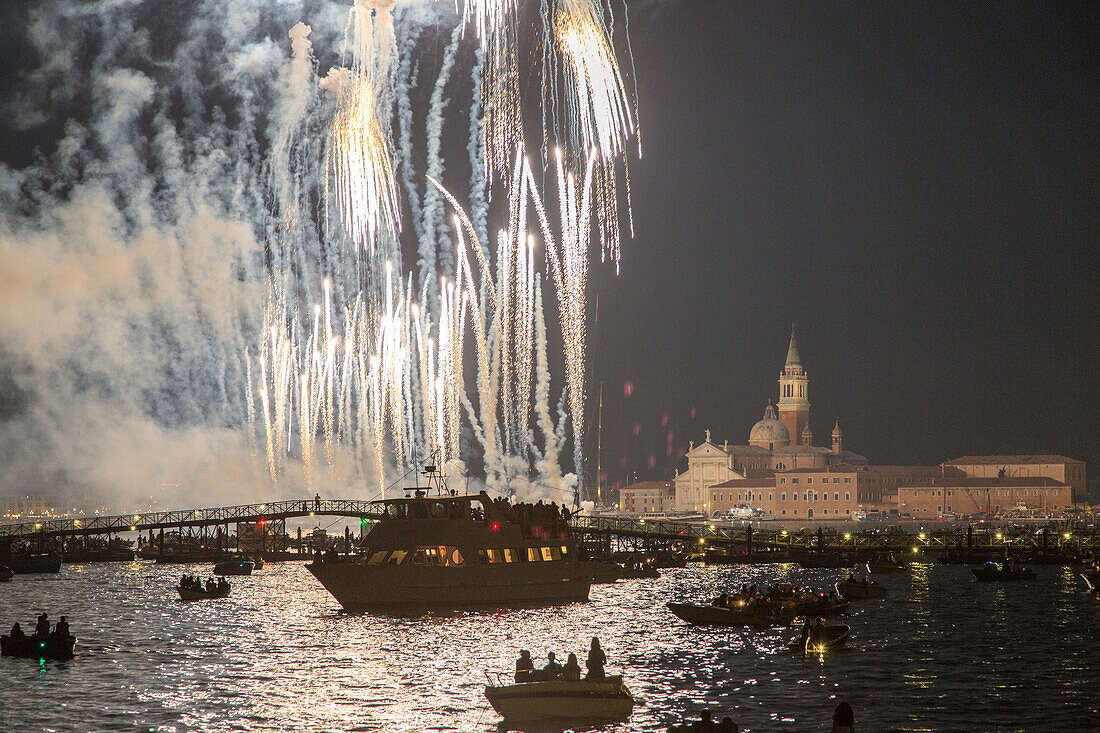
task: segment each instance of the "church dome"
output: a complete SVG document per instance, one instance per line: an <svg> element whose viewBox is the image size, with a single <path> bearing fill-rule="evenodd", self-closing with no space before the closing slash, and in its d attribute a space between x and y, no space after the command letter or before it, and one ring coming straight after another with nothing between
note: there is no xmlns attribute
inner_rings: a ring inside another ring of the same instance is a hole
<svg viewBox="0 0 1100 733"><path fill-rule="evenodd" d="M786 426L778 420L774 405L769 401L762 419L755 424L750 431L749 440L750 445L756 446L770 450L789 445L790 441L790 435Z"/></svg>

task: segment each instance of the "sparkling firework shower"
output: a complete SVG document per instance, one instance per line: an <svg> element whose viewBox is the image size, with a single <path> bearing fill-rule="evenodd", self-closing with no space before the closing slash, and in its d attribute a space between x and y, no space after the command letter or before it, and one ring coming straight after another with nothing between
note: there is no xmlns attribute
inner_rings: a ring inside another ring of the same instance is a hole
<svg viewBox="0 0 1100 733"><path fill-rule="evenodd" d="M481 150L484 175L471 177L470 202L487 201L497 172L506 182L504 225L487 242L487 208L475 205L473 218L441 180L428 176L423 201L442 194L453 210L452 240L432 242L432 231L447 232L434 208L419 205L407 160L401 163L417 226L422 263L454 262L442 273L404 271L397 239L400 233L390 121L396 93L402 122L402 153L409 154L409 91L418 86L419 64L392 64L395 41L391 0L357 0L348 20L352 65L331 69L319 85L338 96L330 127L325 194L344 231L326 230L336 245L343 236L369 255L349 270L343 260L331 260L319 303L300 303L302 291L316 284L274 277L255 363L251 413L262 436L272 482L296 481L287 471L300 463L307 491L320 471L342 474L341 462L367 468L382 487L434 454L453 466L470 459L469 436L479 450L488 485L505 490L531 478L532 467L560 501L568 481L557 462L567 429L573 436L573 466L583 472L587 274L593 210L601 223L605 253L620 256L614 170L635 127L600 8L584 0L563 0L540 16L546 36L555 38L542 52L561 56L565 98L553 102L567 113L560 134L564 151L553 160L560 225L553 229L523 144L516 58L516 2L508 0L465 3L462 23L477 33L475 80L481 87L481 122L469 124L470 151ZM432 93L432 109L427 123L429 168L442 174L443 94L459 37L456 31ZM564 351L565 380L553 386L548 367L543 282L552 288ZM538 256L539 241L528 229L528 206L534 206L546 256ZM419 29L401 42L402 54L415 52ZM463 370L465 348L471 348L473 372ZM547 404L556 391L561 397L556 411Z"/></svg>
<svg viewBox="0 0 1100 733"><path fill-rule="evenodd" d="M334 199L346 231L353 242L373 254L380 236L397 237L400 227L397 191L392 162L393 148L389 133L390 64L393 41L393 0L357 0L349 15L349 25L353 38L354 62L350 72L342 69L331 72L324 85L338 93L339 107L330 134L330 165L334 188Z"/></svg>

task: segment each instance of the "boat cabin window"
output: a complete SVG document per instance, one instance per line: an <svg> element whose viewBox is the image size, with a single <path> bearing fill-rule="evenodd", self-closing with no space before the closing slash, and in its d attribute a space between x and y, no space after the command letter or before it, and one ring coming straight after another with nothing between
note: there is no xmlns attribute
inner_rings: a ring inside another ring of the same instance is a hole
<svg viewBox="0 0 1100 733"><path fill-rule="evenodd" d="M561 559L559 558L553 558L552 547L542 547L541 549L542 561L551 561L555 559Z"/></svg>
<svg viewBox="0 0 1100 733"><path fill-rule="evenodd" d="M395 504L388 504L386 508L386 513L388 517L395 519L402 519L406 517L406 505L393 503Z"/></svg>
<svg viewBox="0 0 1100 733"><path fill-rule="evenodd" d="M411 564L416 565L447 566L459 566L464 564L464 557L458 549L452 546L419 547L412 554Z"/></svg>
<svg viewBox="0 0 1100 733"><path fill-rule="evenodd" d="M503 550L504 558L505 563L511 563L518 562L519 556L517 551L511 548L507 548Z"/></svg>
<svg viewBox="0 0 1100 733"><path fill-rule="evenodd" d="M529 562L533 562L540 561L542 558L538 548L534 547L527 547L527 558Z"/></svg>
<svg viewBox="0 0 1100 733"><path fill-rule="evenodd" d="M430 516L433 518L444 518L446 515L446 506L441 502L434 502L430 504Z"/></svg>
<svg viewBox="0 0 1100 733"><path fill-rule="evenodd" d="M504 562L502 549L479 549L478 552L483 562L493 564Z"/></svg>
<svg viewBox="0 0 1100 733"><path fill-rule="evenodd" d="M567 557L569 553L569 551L568 546L562 544L561 549L561 556L563 557Z"/></svg>
<svg viewBox="0 0 1100 733"><path fill-rule="evenodd" d="M393 565L400 565L403 561L408 553L406 550L395 550L390 554L386 560L386 564Z"/></svg>
<svg viewBox="0 0 1100 733"><path fill-rule="evenodd" d="M371 554L367 560L367 564L372 565L381 564L385 559L388 553L386 550L376 550Z"/></svg>

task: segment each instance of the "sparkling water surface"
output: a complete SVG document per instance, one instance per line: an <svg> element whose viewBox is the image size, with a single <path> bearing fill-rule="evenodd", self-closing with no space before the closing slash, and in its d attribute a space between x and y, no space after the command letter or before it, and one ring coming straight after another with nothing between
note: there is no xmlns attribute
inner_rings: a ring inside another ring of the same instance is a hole
<svg viewBox="0 0 1100 733"><path fill-rule="evenodd" d="M592 587L591 602L545 609L404 618L345 613L299 562L271 563L251 577L230 578L233 595L223 600L182 603L173 588L181 573L210 574L210 564L189 566L134 563L65 565L60 574L19 576L0 586L0 626L18 621L28 630L39 612L67 616L78 642L76 659L62 663L0 658L0 731L423 731L563 730L561 726L505 727L483 697L486 672L510 671L520 648L530 649L537 662L552 650L562 662L571 650L583 661L590 637L597 634L607 652L609 674L621 671L637 701L630 721L594 729L610 731L661 730L704 708L733 717L743 731L829 731L831 710L840 699L853 704L859 731L1037 730L1080 731L1100 729L1100 648L1097 640L1100 604L1086 594L1074 568L1038 567L1036 580L1007 584L974 582L967 567L917 564L906 574L876 576L890 591L886 599L857 602L843 621L853 627L849 650L807 660L785 648L798 629L766 630L693 628L674 617L663 605L670 600L704 600L744 583L781 581L824 587L847 572L782 565L704 567L664 570L659 580L634 580Z"/></svg>

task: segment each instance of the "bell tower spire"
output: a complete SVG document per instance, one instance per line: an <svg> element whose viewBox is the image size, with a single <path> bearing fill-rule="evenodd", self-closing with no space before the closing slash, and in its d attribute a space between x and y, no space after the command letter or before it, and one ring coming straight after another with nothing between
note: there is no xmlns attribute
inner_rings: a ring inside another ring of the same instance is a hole
<svg viewBox="0 0 1100 733"><path fill-rule="evenodd" d="M779 375L780 397L777 407L780 421L788 428L793 446L803 444L803 434L809 424L808 376L803 366L796 342L795 326L793 322L785 366Z"/></svg>

